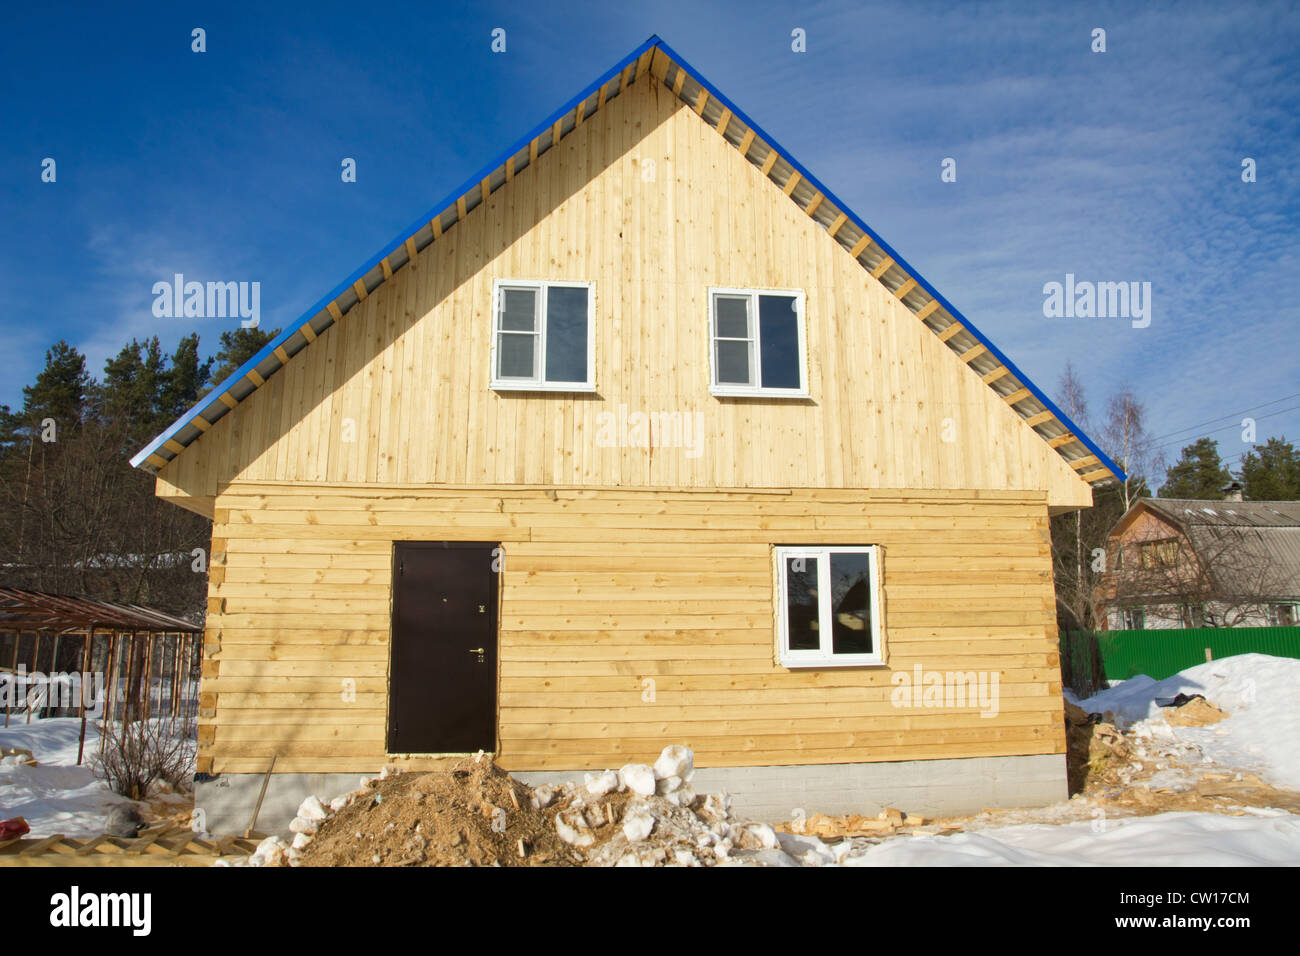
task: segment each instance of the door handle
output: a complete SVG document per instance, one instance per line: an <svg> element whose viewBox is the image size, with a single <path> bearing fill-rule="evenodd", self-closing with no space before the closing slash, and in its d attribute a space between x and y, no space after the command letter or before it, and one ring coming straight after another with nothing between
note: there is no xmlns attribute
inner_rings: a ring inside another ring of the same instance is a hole
<svg viewBox="0 0 1300 956"><path fill-rule="evenodd" d="M469 649L468 652L472 654L477 654L481 655L485 653L485 648L480 647L476 649Z"/></svg>

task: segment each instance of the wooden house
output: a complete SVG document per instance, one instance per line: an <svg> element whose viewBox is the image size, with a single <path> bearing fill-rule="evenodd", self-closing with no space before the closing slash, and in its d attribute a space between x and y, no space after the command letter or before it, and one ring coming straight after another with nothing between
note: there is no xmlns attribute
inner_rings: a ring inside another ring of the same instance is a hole
<svg viewBox="0 0 1300 956"><path fill-rule="evenodd" d="M1103 625L1110 630L1278 627L1300 625L1300 501L1242 501L1241 484L1233 482L1223 488L1225 499L1139 498L1110 531L1107 550L1107 570L1097 586L1096 599Z"/></svg>
<svg viewBox="0 0 1300 956"><path fill-rule="evenodd" d="M1121 473L998 348L768 134L661 40L652 37L410 226L139 454L133 464L157 472L157 494L214 520L199 737L200 805L230 829L242 827L273 757L267 812L280 815L304 793L346 789L383 766L440 767L448 755L483 750L529 781L651 760L670 742L694 748L698 789L728 788L742 811L777 819L794 809L861 810L883 801L926 812L1045 802L1065 795L1065 752L1048 515L1091 506L1091 486Z"/></svg>

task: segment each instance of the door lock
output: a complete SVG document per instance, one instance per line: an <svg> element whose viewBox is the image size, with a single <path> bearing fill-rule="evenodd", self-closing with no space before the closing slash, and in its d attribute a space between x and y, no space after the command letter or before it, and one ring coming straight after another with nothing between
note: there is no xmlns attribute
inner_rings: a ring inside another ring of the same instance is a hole
<svg viewBox="0 0 1300 956"><path fill-rule="evenodd" d="M485 613L485 605L480 604L479 606L478 604L478 611L480 614Z"/></svg>

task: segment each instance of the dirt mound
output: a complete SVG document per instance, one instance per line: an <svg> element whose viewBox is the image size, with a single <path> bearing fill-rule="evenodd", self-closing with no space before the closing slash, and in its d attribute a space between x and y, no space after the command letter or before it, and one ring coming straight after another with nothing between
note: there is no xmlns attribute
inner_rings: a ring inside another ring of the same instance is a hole
<svg viewBox="0 0 1300 956"><path fill-rule="evenodd" d="M557 809L544 810L533 805L531 791L485 757L446 772L395 775L371 780L366 788L353 794L338 812L322 820L309 842L305 840L297 863L308 866L560 866L580 864L581 856L559 839L554 820Z"/></svg>
<svg viewBox="0 0 1300 956"><path fill-rule="evenodd" d="M654 765L629 763L620 770L586 774L585 781L528 788L483 756L471 758L448 772L384 774L326 806L313 796L304 801L290 827L295 836L291 846L278 836L266 838L247 862L254 866L565 866L715 866L747 861L761 865L797 865L796 857L816 849L796 845L787 855L775 830L766 824L734 822L727 794L700 795L692 791L693 753L681 745L667 746Z"/></svg>

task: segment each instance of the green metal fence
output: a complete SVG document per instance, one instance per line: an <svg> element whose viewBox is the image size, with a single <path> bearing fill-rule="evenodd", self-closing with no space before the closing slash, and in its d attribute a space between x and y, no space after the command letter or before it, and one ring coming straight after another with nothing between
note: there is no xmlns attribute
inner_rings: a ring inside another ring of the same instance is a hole
<svg viewBox="0 0 1300 956"><path fill-rule="evenodd" d="M1099 656L1106 680L1123 680L1142 673L1159 680L1207 661L1207 649L1212 660L1247 653L1257 653L1300 659L1300 627L1247 627L1230 628L1128 630L1093 632L1063 632L1061 636L1061 654L1085 671Z"/></svg>

